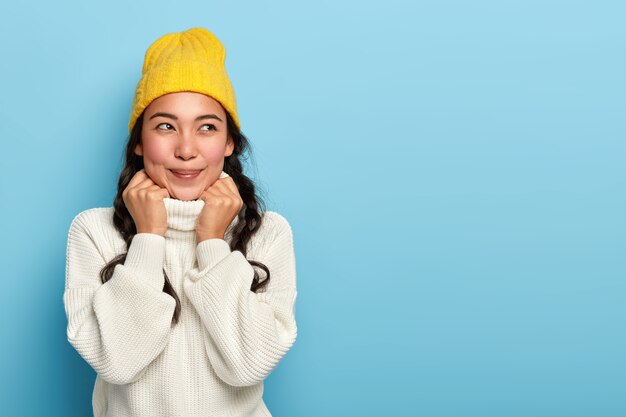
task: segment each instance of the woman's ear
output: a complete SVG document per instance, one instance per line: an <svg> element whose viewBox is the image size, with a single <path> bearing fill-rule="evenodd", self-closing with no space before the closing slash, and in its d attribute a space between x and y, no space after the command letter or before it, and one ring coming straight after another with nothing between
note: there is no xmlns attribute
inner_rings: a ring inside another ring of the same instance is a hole
<svg viewBox="0 0 626 417"><path fill-rule="evenodd" d="M230 136L229 134L227 141L224 156L231 156L234 150L234 142Z"/></svg>
<svg viewBox="0 0 626 417"><path fill-rule="evenodd" d="M134 153L139 156L141 156L143 155L143 151L141 143L135 147Z"/></svg>

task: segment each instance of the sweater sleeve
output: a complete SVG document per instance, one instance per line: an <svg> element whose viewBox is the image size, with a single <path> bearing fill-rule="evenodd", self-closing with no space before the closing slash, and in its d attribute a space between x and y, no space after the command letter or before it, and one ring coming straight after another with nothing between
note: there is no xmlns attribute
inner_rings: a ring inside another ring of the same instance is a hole
<svg viewBox="0 0 626 417"><path fill-rule="evenodd" d="M172 297L162 291L164 280L162 268L165 249L164 237L155 234L143 233L136 234L132 241L124 264L116 265L111 279L102 285L99 272L106 263L102 247L103 225L81 213L72 222L68 235L66 266L66 282L63 300L68 321L67 332L68 341L105 381L115 384L125 384L139 380L148 366L166 346L171 328L171 321L176 303Z"/></svg>
<svg viewBox="0 0 626 417"><path fill-rule="evenodd" d="M224 382L234 386L247 386L257 384L266 378L295 342L298 333L295 319L296 279L295 259L291 227L283 217L270 211L272 215L269 222L271 230L260 239L260 246L254 259L266 265L270 271L270 280L264 292L253 293L250 289L254 274L252 266L240 251L231 251L228 243L222 239L210 239L200 242L197 246L198 267L187 272L183 289L200 316L204 327L206 352L215 371Z"/></svg>

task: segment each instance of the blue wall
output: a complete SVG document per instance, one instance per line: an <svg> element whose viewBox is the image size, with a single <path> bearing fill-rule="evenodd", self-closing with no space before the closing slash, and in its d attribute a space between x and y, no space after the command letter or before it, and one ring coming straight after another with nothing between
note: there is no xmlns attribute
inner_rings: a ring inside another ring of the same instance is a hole
<svg viewBox="0 0 626 417"><path fill-rule="evenodd" d="M265 399L274 416L626 416L625 254L626 250L626 81L626 5L616 1L427 1L341 2L257 2L157 1L129 2L115 0L93 4L78 1L1 4L0 107L2 111L1 208L3 258L1 315L0 414L8 416L89 416L94 372L66 340L66 320L62 302L67 230L74 215L87 208L112 205L132 96L147 46L160 35L201 25L215 32L227 47L227 67L236 90L243 130L253 143L254 157L247 170L265 192L268 208L283 213L294 229L298 275L298 341L266 382Z"/></svg>

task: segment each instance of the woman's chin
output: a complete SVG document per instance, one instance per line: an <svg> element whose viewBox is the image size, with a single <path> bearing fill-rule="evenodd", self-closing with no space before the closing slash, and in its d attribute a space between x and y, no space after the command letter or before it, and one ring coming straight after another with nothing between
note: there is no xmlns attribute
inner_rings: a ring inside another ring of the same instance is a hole
<svg viewBox="0 0 626 417"><path fill-rule="evenodd" d="M183 201L189 201L196 200L200 198L201 192L194 192L193 190L190 190L186 191L171 192L169 197Z"/></svg>

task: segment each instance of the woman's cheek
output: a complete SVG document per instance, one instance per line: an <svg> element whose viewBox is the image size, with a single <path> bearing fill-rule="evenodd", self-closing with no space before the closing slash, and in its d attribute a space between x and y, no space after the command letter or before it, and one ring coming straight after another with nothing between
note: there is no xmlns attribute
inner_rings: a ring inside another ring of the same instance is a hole
<svg viewBox="0 0 626 417"><path fill-rule="evenodd" d="M168 147L158 141L146 141L144 145L144 163L148 159L150 164L155 165L163 165L167 162L168 156L171 152Z"/></svg>
<svg viewBox="0 0 626 417"><path fill-rule="evenodd" d="M154 138L147 137L143 137L143 160L145 171L152 181L160 187L167 188L166 163L168 160L167 156L169 152L166 146L165 146L157 140L151 140Z"/></svg>
<svg viewBox="0 0 626 417"><path fill-rule="evenodd" d="M215 166L221 164L224 158L224 147L216 144L214 145L212 144L211 146L207 146L202 152L209 166Z"/></svg>

